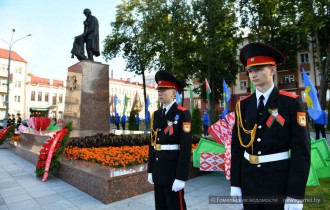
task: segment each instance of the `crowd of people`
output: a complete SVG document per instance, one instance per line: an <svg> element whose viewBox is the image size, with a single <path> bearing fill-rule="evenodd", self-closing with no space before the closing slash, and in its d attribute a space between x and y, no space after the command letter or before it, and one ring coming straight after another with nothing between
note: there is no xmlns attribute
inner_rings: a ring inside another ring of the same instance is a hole
<svg viewBox="0 0 330 210"><path fill-rule="evenodd" d="M8 127L12 125L15 125L16 128L18 128L22 122L22 118L20 117L20 113L17 113L17 119L16 121L15 114L8 114L7 124L7 128Z"/></svg>

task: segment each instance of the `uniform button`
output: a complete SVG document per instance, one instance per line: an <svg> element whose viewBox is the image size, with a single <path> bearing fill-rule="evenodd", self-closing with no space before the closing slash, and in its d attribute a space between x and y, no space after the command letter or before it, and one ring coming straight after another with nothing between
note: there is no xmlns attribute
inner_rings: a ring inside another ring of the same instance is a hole
<svg viewBox="0 0 330 210"><path fill-rule="evenodd" d="M156 139L159 141L159 138Z"/></svg>
<svg viewBox="0 0 330 210"><path fill-rule="evenodd" d="M258 129L261 129L263 127L260 125L259 124Z"/></svg>
<svg viewBox="0 0 330 210"><path fill-rule="evenodd" d="M257 138L257 141L260 142L261 140L261 138Z"/></svg>
<svg viewBox="0 0 330 210"><path fill-rule="evenodd" d="M261 167L260 163L259 165L258 163L257 167Z"/></svg>
<svg viewBox="0 0 330 210"><path fill-rule="evenodd" d="M158 158L155 159L158 160Z"/></svg>
<svg viewBox="0 0 330 210"><path fill-rule="evenodd" d="M258 151L259 156L261 153L261 151Z"/></svg>
<svg viewBox="0 0 330 210"><path fill-rule="evenodd" d="M161 129L158 130L161 131Z"/></svg>

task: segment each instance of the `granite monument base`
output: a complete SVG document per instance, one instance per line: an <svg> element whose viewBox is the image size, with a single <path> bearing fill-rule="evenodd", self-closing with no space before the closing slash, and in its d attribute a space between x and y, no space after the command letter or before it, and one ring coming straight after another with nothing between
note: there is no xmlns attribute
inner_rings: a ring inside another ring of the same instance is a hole
<svg viewBox="0 0 330 210"><path fill-rule="evenodd" d="M67 81L65 102L64 119L65 123L72 121L73 128L72 137L81 137L93 135L98 133L109 134L110 130L110 125L109 118L110 114L109 105L109 66L104 64L90 61L82 61L68 68L68 72Z"/></svg>
<svg viewBox="0 0 330 210"><path fill-rule="evenodd" d="M145 164L120 168L115 168L81 160L69 160L63 157L59 164L59 165L54 174L56 176L66 182L87 193L105 204L107 204L145 193L153 190L153 186L147 182L147 165ZM37 163L39 151L43 143L39 136L33 136L33 134L29 134L28 136L31 141L24 141L22 137L23 142L9 141L5 142L5 148L35 165ZM189 178L192 178L209 173L201 171L197 168L192 167L192 161L189 176ZM44 140L45 141L50 137L45 137ZM42 184L41 179L39 184Z"/></svg>

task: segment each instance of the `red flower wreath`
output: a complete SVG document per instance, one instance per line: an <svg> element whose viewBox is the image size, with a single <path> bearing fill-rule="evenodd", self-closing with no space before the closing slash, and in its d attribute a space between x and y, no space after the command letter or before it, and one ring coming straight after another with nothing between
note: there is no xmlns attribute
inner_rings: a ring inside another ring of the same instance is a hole
<svg viewBox="0 0 330 210"><path fill-rule="evenodd" d="M72 122L70 122L60 130L56 132L53 136L46 141L43 146L39 152L38 161L36 167L36 175L38 178L42 178L43 182L47 180L48 174L51 174L57 166L59 162L60 158L60 156L63 152L64 151L71 132L72 130Z"/></svg>
<svg viewBox="0 0 330 210"><path fill-rule="evenodd" d="M6 128L1 130L0 133L0 145L2 145L7 138L10 138L11 134L12 136L13 130L16 128L12 125Z"/></svg>

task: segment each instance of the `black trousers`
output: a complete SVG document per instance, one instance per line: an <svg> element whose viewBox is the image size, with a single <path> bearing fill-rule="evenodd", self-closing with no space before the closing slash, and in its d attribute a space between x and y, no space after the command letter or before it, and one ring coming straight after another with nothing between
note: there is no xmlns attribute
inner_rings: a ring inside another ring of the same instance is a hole
<svg viewBox="0 0 330 210"><path fill-rule="evenodd" d="M203 132L205 136L208 136L209 135L208 130L208 125L203 125Z"/></svg>
<svg viewBox="0 0 330 210"><path fill-rule="evenodd" d="M178 192L176 192L172 191L172 185L168 185L154 184L155 200L155 204L156 210L186 210L186 204L184 198L184 191L183 189Z"/></svg>
<svg viewBox="0 0 330 210"><path fill-rule="evenodd" d="M322 135L322 138L326 138L325 130L324 125L318 124L313 125L315 126L316 137L315 141L316 140L320 139L320 131Z"/></svg>
<svg viewBox="0 0 330 210"><path fill-rule="evenodd" d="M125 129L125 122L122 122L122 127L124 131Z"/></svg>

